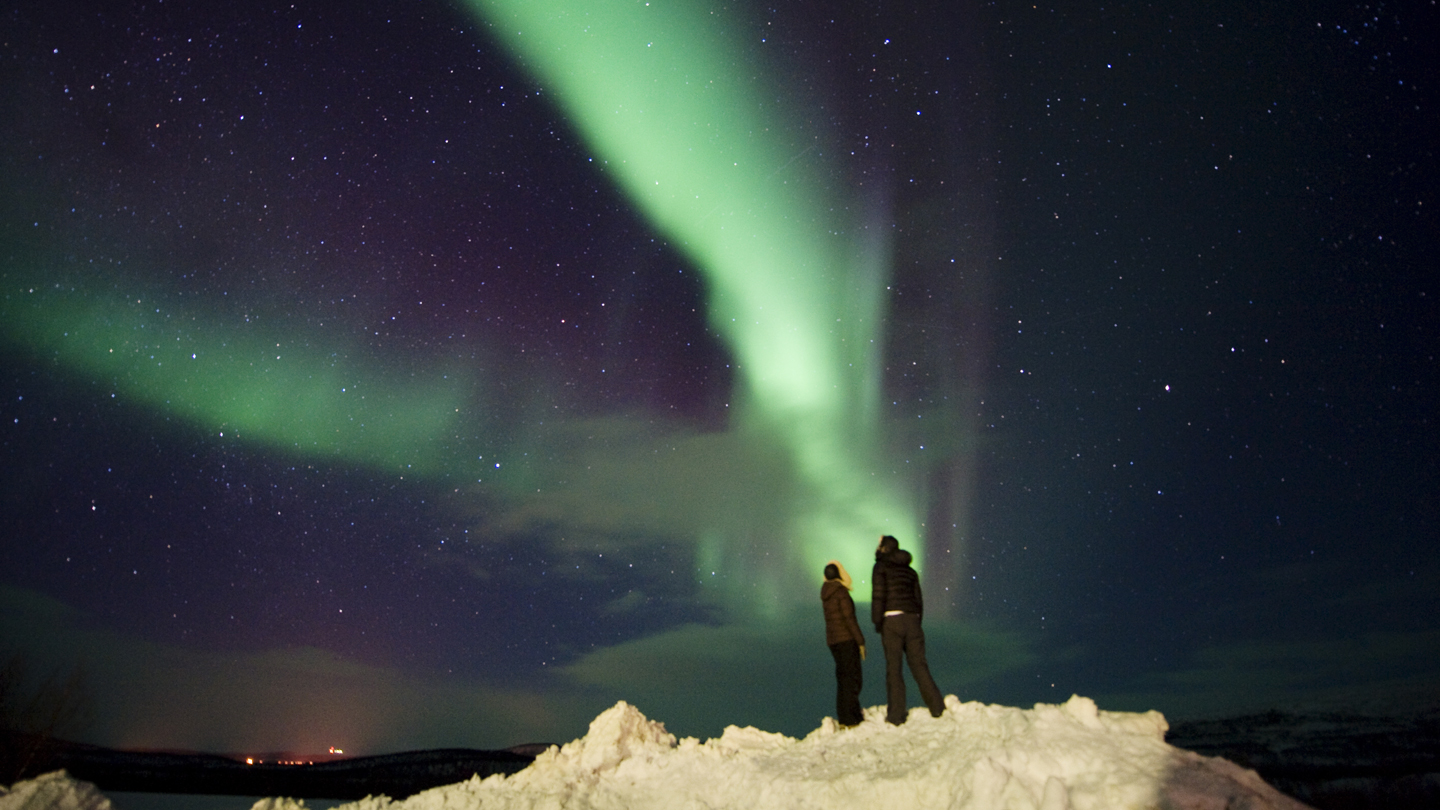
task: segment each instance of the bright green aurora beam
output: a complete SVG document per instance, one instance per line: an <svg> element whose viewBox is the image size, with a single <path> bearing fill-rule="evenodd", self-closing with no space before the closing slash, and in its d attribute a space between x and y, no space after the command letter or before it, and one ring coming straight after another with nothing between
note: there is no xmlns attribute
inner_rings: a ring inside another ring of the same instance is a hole
<svg viewBox="0 0 1440 810"><path fill-rule="evenodd" d="M863 248L846 234L855 223L810 166L816 139L791 138L771 99L757 96L755 69L712 13L687 2L620 0L470 0L495 33L557 95L576 126L626 192L658 228L684 248L709 280L710 320L729 343L739 363L740 428L788 452L798 481L784 562L791 573L816 576L830 557L862 565L882 532L917 541L914 508L892 470L876 464L880 436L877 411L883 260L862 258Z"/></svg>

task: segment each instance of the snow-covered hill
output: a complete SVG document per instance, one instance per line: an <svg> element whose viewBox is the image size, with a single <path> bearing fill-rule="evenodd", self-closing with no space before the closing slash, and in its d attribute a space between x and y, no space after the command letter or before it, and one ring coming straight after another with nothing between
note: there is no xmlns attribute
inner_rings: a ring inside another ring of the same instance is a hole
<svg viewBox="0 0 1440 810"><path fill-rule="evenodd" d="M1232 763L1177 749L1165 743L1166 720L1156 711L1140 714L1099 711L1093 701L1078 696L1061 705L1038 705L1030 710L960 701L951 695L945 715L936 720L917 708L900 728L885 724L882 707L869 709L861 726L841 730L829 718L802 740L750 728L728 727L720 737L706 741L676 738L624 701L596 717L585 737L541 754L532 766L514 775L472 780L419 793L401 802L375 796L342 806L342 810L488 810L499 808L746 808L865 808L946 808L952 810L1108 810L1155 808L1189 809L1235 807L1288 810L1305 807ZM277 797L257 803L256 810L298 810L302 803Z"/></svg>

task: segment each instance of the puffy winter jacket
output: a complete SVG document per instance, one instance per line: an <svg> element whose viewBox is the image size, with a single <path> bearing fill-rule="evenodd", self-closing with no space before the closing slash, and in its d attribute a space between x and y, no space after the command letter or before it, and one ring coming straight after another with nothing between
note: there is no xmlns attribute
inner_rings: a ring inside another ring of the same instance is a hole
<svg viewBox="0 0 1440 810"><path fill-rule="evenodd" d="M863 646L865 642L857 621L854 603L848 589L838 581L828 579L822 586L821 595L826 625L826 645L852 640Z"/></svg>
<svg viewBox="0 0 1440 810"><path fill-rule="evenodd" d="M877 560L872 573L872 621L879 633L881 629L885 612L897 610L923 616L923 598L917 574L910 566L912 555L903 549L895 549Z"/></svg>

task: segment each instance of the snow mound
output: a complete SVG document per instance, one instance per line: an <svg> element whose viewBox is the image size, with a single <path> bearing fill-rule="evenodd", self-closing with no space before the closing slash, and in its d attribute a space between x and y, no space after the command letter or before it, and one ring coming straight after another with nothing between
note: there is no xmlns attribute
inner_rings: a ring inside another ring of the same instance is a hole
<svg viewBox="0 0 1440 810"><path fill-rule="evenodd" d="M1160 713L1101 712L1091 699L1075 696L1062 705L1038 704L1031 710L961 701L950 695L941 719L918 707L900 728L884 723L884 707L871 707L859 727L840 729L830 717L802 740L750 728L727 727L720 737L703 742L690 738L679 740L623 700L596 718L585 737L544 752L524 771L432 789L396 803L383 795L340 806L337 810L496 810L500 808L596 810L808 808L872 810L895 807L958 810L1118 810L1125 808L1296 810L1305 806L1277 792L1253 773L1231 763L1176 749L1163 742L1168 725ZM254 810L296 810L303 805L289 800L266 799Z"/></svg>
<svg viewBox="0 0 1440 810"><path fill-rule="evenodd" d="M0 810L112 810L111 801L99 792L94 784L72 778L62 769L14 784L8 791L0 785Z"/></svg>

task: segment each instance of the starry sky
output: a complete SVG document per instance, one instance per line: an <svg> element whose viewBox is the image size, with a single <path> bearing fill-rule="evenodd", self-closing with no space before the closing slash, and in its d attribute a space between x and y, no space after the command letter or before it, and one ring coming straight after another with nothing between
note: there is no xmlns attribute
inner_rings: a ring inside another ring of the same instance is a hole
<svg viewBox="0 0 1440 810"><path fill-rule="evenodd" d="M624 698L680 735L713 736L729 723L803 735L835 708L817 593L827 559L850 568L863 615L875 539L890 532L919 558L932 672L947 694L1024 706L1089 694L1103 707L1194 717L1306 704L1377 708L1440 699L1436 401L1436 76L1421 50L1437 31L1434 4L1221 2L1166 4L605 2L9 2L0 31L0 649L37 672L82 670L96 711L74 738L119 747L362 753L571 740L602 709ZM873 636L863 701L883 702L883 657Z"/></svg>

